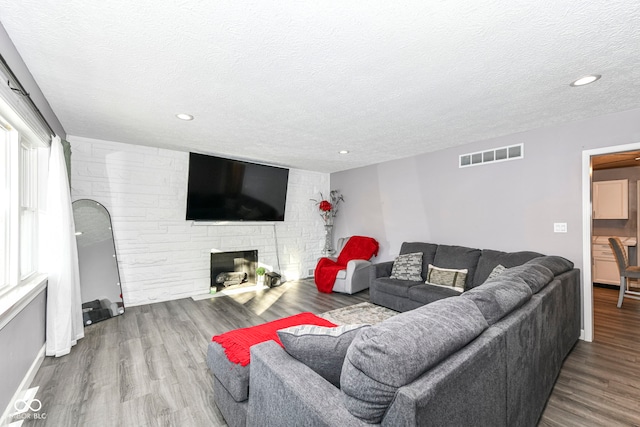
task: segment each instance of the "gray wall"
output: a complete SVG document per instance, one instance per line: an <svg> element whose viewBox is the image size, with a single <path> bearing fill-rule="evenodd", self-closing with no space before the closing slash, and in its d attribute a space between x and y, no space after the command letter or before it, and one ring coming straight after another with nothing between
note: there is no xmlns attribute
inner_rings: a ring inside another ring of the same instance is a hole
<svg viewBox="0 0 640 427"><path fill-rule="evenodd" d="M335 228L335 236L362 234L377 238L381 245L378 261L391 260L396 256L403 241L426 241L508 251L529 250L565 256L582 269L582 150L640 142L640 109L493 139L371 166L331 174L331 188L341 190L345 197ZM458 155L518 143L525 143L525 159L458 169ZM553 222L565 222L569 225L567 234L553 234Z"/></svg>
<svg viewBox="0 0 640 427"><path fill-rule="evenodd" d="M46 292L43 291L24 309L5 326L0 331L0 384L0 414L4 411L39 353L45 342L45 320Z"/></svg>

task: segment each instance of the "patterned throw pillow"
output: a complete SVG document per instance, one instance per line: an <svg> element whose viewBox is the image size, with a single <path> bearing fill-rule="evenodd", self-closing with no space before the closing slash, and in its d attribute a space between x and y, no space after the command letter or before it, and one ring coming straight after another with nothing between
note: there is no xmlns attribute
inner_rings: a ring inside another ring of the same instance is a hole
<svg viewBox="0 0 640 427"><path fill-rule="evenodd" d="M393 279L417 281L422 281L421 272L422 274L422 261L423 253L420 252L415 253L400 255L394 261L390 278Z"/></svg>
<svg viewBox="0 0 640 427"><path fill-rule="evenodd" d="M496 277L503 273L503 272L507 270L508 269L504 266L500 264L498 264L492 271L489 275L487 279L487 281Z"/></svg>
<svg viewBox="0 0 640 427"><path fill-rule="evenodd" d="M450 287L460 292L463 292L467 274L469 269L454 269L440 268L429 264L427 276L425 283L439 286Z"/></svg>
<svg viewBox="0 0 640 427"><path fill-rule="evenodd" d="M286 352L309 367L335 386L340 388L340 378L342 366L349 346L361 329L370 327L364 324L344 325L332 328L310 325L300 325L278 330L277 334Z"/></svg>

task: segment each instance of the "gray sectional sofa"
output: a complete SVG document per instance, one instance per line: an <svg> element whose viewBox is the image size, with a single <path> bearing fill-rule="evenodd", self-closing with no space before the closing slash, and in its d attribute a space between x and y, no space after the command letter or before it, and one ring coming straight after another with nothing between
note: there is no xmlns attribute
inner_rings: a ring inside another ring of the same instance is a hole
<svg viewBox="0 0 640 427"><path fill-rule="evenodd" d="M441 290L411 292L418 282L401 291L399 285L377 275L387 266L372 267L371 300L405 312L358 332L348 348L341 369L339 389L271 340L251 348L247 426L364 426L368 425L401 426L461 426L474 425L509 426L533 426L537 423L565 358L580 335L580 275L571 262L563 258L530 253L507 254L499 252L433 245L433 261L442 263L443 255L460 254L465 260L476 258L475 270L468 277L466 293L442 296ZM500 275L485 282L496 261L510 268ZM460 262L449 267L471 267ZM405 244L403 250L414 251L410 244Z"/></svg>
<svg viewBox="0 0 640 427"><path fill-rule="evenodd" d="M425 284L429 263L443 268L468 269L465 286L465 291L480 285L485 282L495 267L499 265L509 268L521 265L534 258L543 256L539 253L526 251L509 253L487 249L483 250L460 246L452 246L418 242L404 242L401 247L400 255L415 253L422 253L422 267L421 280L411 281L390 278L394 261L379 263L370 268L370 299L372 303L390 308L397 311L404 312L444 298L459 295L457 291L450 288Z"/></svg>

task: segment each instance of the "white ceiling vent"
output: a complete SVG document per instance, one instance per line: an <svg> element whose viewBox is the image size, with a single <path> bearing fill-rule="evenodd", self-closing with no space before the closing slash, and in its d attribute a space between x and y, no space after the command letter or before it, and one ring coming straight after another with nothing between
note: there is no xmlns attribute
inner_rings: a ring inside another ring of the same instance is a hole
<svg viewBox="0 0 640 427"><path fill-rule="evenodd" d="M464 154L459 156L459 168L498 162L521 159L524 157L524 143L510 146L497 148L474 153Z"/></svg>

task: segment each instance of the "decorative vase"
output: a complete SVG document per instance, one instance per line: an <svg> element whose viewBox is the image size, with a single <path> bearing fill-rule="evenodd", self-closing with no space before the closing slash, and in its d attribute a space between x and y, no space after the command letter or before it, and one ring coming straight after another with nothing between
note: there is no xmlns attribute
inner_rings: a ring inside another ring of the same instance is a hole
<svg viewBox="0 0 640 427"><path fill-rule="evenodd" d="M332 224L326 224L324 225L325 229L325 242L324 247L322 251L322 255L326 257L326 256L330 256L334 254L335 250L333 248L332 234L333 226Z"/></svg>

